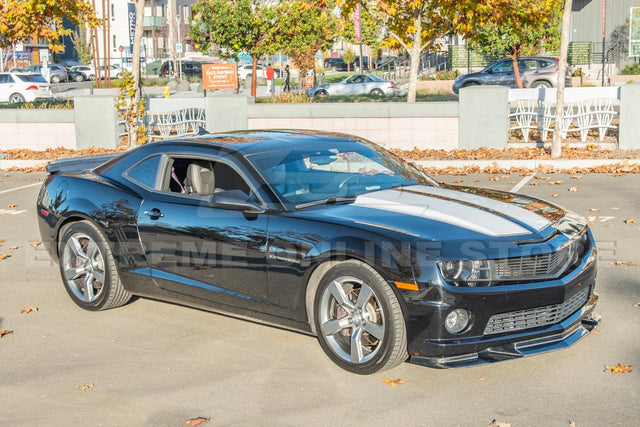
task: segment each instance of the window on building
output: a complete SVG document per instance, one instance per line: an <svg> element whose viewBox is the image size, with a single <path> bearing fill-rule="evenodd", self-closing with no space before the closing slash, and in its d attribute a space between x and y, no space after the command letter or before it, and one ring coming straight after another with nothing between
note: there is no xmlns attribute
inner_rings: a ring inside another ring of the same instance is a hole
<svg viewBox="0 0 640 427"><path fill-rule="evenodd" d="M112 35L112 43L113 51L115 52L117 50L116 35L114 35L116 34Z"/></svg>
<svg viewBox="0 0 640 427"><path fill-rule="evenodd" d="M112 2L111 7L111 20L114 21L115 21L115 6Z"/></svg>

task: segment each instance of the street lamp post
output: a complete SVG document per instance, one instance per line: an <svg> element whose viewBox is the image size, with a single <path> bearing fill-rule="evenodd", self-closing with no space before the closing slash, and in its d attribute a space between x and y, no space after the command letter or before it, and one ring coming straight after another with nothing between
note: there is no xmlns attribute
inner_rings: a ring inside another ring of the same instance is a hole
<svg viewBox="0 0 640 427"><path fill-rule="evenodd" d="M181 31L181 16L177 14L175 18L177 30L178 42L181 46L180 52L176 52L178 53L178 58L179 78L181 82L182 80L182 60L181 62L182 52Z"/></svg>

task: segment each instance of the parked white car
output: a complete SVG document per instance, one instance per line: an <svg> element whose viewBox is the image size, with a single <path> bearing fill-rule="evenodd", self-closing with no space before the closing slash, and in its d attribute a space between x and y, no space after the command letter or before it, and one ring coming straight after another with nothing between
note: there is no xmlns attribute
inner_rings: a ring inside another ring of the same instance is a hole
<svg viewBox="0 0 640 427"><path fill-rule="evenodd" d="M0 102L7 102L11 103L24 102L30 102L39 99L49 99L53 97L50 85L43 76L39 74L14 72L0 73Z"/></svg>
<svg viewBox="0 0 640 427"><path fill-rule="evenodd" d="M253 70L252 64L238 64L238 72L239 76L242 80L246 80L248 76L252 74ZM257 65L256 73L258 77L262 78L266 78L266 69L261 65Z"/></svg>
<svg viewBox="0 0 640 427"><path fill-rule="evenodd" d="M70 69L73 71L78 72L84 75L84 79L87 80L95 80L95 73L93 67L83 65L81 66L74 66Z"/></svg>

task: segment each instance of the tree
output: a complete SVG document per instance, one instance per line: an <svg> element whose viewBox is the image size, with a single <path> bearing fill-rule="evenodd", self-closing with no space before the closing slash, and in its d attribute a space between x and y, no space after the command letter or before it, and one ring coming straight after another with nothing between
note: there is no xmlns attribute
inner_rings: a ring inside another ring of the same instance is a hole
<svg viewBox="0 0 640 427"><path fill-rule="evenodd" d="M239 53L247 52L253 57L253 72L252 97L256 96L256 80L257 60L260 56L275 52L275 46L267 41L272 39L272 34L277 16L273 12L274 7L258 1L244 0L199 0L193 7L194 14L197 18L191 23L190 34L194 41L195 48L206 54L216 44L220 50L220 55L225 58L230 59L236 58Z"/></svg>
<svg viewBox="0 0 640 427"><path fill-rule="evenodd" d="M299 1L292 2L282 2L278 4L276 11L278 19L274 33L275 38L273 43L277 48L291 58L303 76L306 71L314 70L314 61L316 53L330 48L334 40L337 30L337 19L328 4L323 2ZM302 79L298 79L299 87L302 83Z"/></svg>
<svg viewBox="0 0 640 427"><path fill-rule="evenodd" d="M355 61L356 57L356 55L354 51L350 49L348 49L344 52L343 57L343 61L347 64L348 70L349 72L350 70L350 65Z"/></svg>
<svg viewBox="0 0 640 427"><path fill-rule="evenodd" d="M370 56L375 58L380 47L380 43L382 39L383 29L379 20L373 15L369 9L361 8L361 39L363 44L371 48L372 53ZM340 28L339 35L346 41L353 44L357 43L355 35L353 15L348 15L346 16L342 16L339 23Z"/></svg>
<svg viewBox="0 0 640 427"><path fill-rule="evenodd" d="M92 58L92 54L91 43L86 41L86 38L81 35L79 31L71 33L70 38L80 60L83 65L87 65L91 63Z"/></svg>
<svg viewBox="0 0 640 427"><path fill-rule="evenodd" d="M519 56L535 54L542 48L553 50L558 47L561 10L561 0L484 0L488 3L494 3L494 8L500 9L501 13L488 16L487 21L476 27L474 32L468 36L469 45L491 56L499 56L508 55L512 59L515 78L518 89L523 87L517 59Z"/></svg>
<svg viewBox="0 0 640 427"><path fill-rule="evenodd" d="M561 146L562 142L561 129L561 125L564 120L564 99L565 77L567 68L568 50L571 18L572 4L572 0L564 0L564 9L562 17L561 43L559 63L557 90L556 108L555 127L553 137L551 156L556 158L561 156Z"/></svg>
<svg viewBox="0 0 640 427"><path fill-rule="evenodd" d="M29 41L35 37L46 40L49 44L49 48L53 53L65 51L61 38L72 34L72 29L63 27L63 19L67 19L72 24L80 26L86 25L90 27L100 25L101 21L96 17L93 9L89 3L84 0L3 0L0 4L0 46L6 46L15 43Z"/></svg>

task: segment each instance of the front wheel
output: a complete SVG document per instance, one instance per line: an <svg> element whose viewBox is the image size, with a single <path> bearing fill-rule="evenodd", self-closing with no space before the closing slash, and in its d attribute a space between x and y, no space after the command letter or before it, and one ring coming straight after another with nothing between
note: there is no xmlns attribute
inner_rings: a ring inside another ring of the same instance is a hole
<svg viewBox="0 0 640 427"><path fill-rule="evenodd" d="M97 227L91 223L86 221L74 222L63 230L59 251L59 266L65 288L73 301L79 306L87 310L96 311L117 307L126 304L132 296L123 286L119 278L112 253L103 235Z"/></svg>
<svg viewBox="0 0 640 427"><path fill-rule="evenodd" d="M398 366L407 359L407 338L405 322L400 304L394 292L378 272L368 265L358 261L346 261L335 266L328 271L323 278L316 293L314 304L315 326L320 345L331 360L344 369L357 374L370 374Z"/></svg>
<svg viewBox="0 0 640 427"><path fill-rule="evenodd" d="M74 77L74 81L76 82L80 82L84 81L84 77L80 74Z"/></svg>
<svg viewBox="0 0 640 427"><path fill-rule="evenodd" d="M324 90L318 90L315 94L315 96L320 97L325 97L329 94Z"/></svg>
<svg viewBox="0 0 640 427"><path fill-rule="evenodd" d="M553 86L548 82L546 81L536 81L538 82L534 82L531 87L534 88L549 88Z"/></svg>
<svg viewBox="0 0 640 427"><path fill-rule="evenodd" d="M18 103L25 102L25 100L24 96L18 93L13 93L9 98L9 103Z"/></svg>
<svg viewBox="0 0 640 427"><path fill-rule="evenodd" d="M50 81L51 83L55 83L56 84L60 82L61 80L59 76L53 75L55 76L51 76Z"/></svg>

